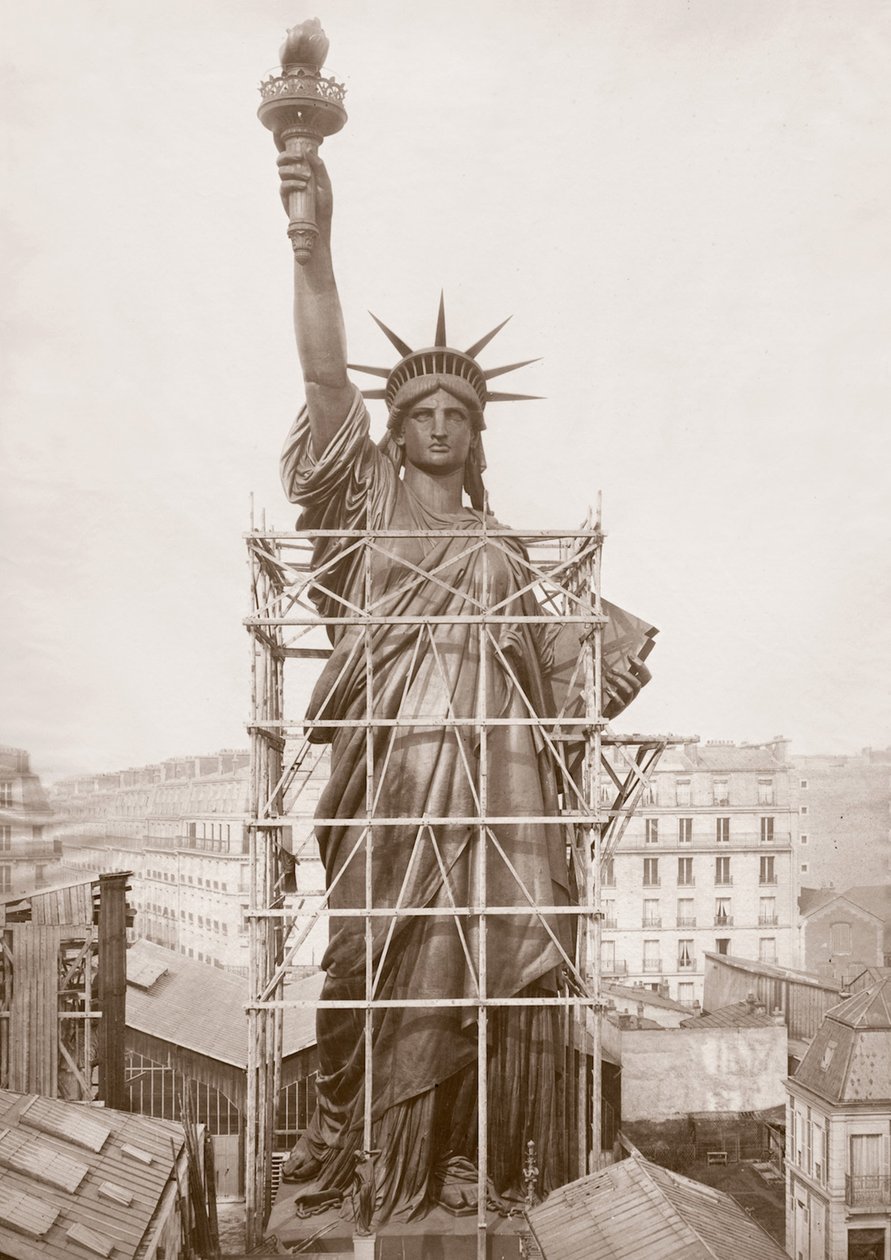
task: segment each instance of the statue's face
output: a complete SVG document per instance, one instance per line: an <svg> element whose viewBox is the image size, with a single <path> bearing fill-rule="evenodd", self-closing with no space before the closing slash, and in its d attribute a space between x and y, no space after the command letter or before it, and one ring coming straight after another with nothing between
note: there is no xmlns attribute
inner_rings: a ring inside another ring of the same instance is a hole
<svg viewBox="0 0 891 1260"><path fill-rule="evenodd" d="M395 436L396 443L404 448L405 461L428 473L442 475L463 469L468 456L478 440L469 412L461 402L445 390L441 388L417 402L405 418L401 433Z"/></svg>

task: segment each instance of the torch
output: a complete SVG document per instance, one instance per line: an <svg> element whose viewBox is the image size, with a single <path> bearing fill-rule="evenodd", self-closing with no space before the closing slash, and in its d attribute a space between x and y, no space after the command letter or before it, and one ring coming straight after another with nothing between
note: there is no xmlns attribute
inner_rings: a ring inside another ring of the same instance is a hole
<svg viewBox="0 0 891 1260"><path fill-rule="evenodd" d="M315 154L324 137L335 133L343 127L348 117L343 105L345 87L320 73L328 52L329 42L317 17L290 28L280 53L281 71L271 73L260 85L262 101L258 111L259 120L273 133L278 149L302 159L308 150ZM297 260L302 265L309 261L318 233L315 215L315 187L311 178L305 188L289 193L289 217L288 234Z"/></svg>

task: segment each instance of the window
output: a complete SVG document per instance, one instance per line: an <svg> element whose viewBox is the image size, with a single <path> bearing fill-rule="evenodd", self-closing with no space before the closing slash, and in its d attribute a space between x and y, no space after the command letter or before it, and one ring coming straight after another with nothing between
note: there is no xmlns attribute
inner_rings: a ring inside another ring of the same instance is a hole
<svg viewBox="0 0 891 1260"><path fill-rule="evenodd" d="M800 837L800 843L805 846L808 842L808 835L803 833Z"/></svg>
<svg viewBox="0 0 891 1260"><path fill-rule="evenodd" d="M10 825L0 825L0 850L5 851L9 851L12 846L12 829Z"/></svg>
<svg viewBox="0 0 891 1260"><path fill-rule="evenodd" d="M692 844L692 829L693 819L689 817L682 817L678 819L678 840L679 844Z"/></svg>
<svg viewBox="0 0 891 1260"><path fill-rule="evenodd" d="M773 855L760 857L759 876L759 882L763 885L773 885L777 883L775 868L775 859Z"/></svg>
<svg viewBox="0 0 891 1260"><path fill-rule="evenodd" d="M733 923L730 898L724 897L717 897L715 904L715 925L727 926Z"/></svg>
<svg viewBox="0 0 891 1260"><path fill-rule="evenodd" d="M677 779L675 785L676 806L689 806L691 803L691 783L690 779Z"/></svg>
<svg viewBox="0 0 891 1260"><path fill-rule="evenodd" d="M656 805L657 801L657 789L655 783L651 782L645 785L642 796L642 804L646 806Z"/></svg>
<svg viewBox="0 0 891 1260"><path fill-rule="evenodd" d="M677 923L678 927L691 927L695 926L695 904L693 898L680 898L677 903Z"/></svg>
<svg viewBox="0 0 891 1260"><path fill-rule="evenodd" d="M648 844L658 844L658 832L659 822L658 818L647 818L645 821L645 842Z"/></svg>
<svg viewBox="0 0 891 1260"><path fill-rule="evenodd" d="M799 783L800 789L808 789L808 779L801 779Z"/></svg>
<svg viewBox="0 0 891 1260"><path fill-rule="evenodd" d="M808 805L800 805L800 811L801 815L808 815Z"/></svg>
<svg viewBox="0 0 891 1260"><path fill-rule="evenodd" d="M721 955L727 955L729 951L730 938L716 938L716 952Z"/></svg>
<svg viewBox="0 0 891 1260"><path fill-rule="evenodd" d="M775 938L759 938L759 961L766 963L776 963L776 942Z"/></svg>
<svg viewBox="0 0 891 1260"><path fill-rule="evenodd" d="M657 899L645 899L643 903L643 911L642 926L647 927L661 927L660 904Z"/></svg>
<svg viewBox="0 0 891 1260"><path fill-rule="evenodd" d="M847 922L833 922L831 926L831 950L833 954L850 954L852 949L852 933L851 924Z"/></svg>
<svg viewBox="0 0 891 1260"><path fill-rule="evenodd" d="M774 804L774 781L770 778L758 778L757 790L758 804L763 805L770 805Z"/></svg>
<svg viewBox="0 0 891 1260"><path fill-rule="evenodd" d="M692 939L682 939L678 941L678 970L692 970L694 966L694 954L693 956L694 943Z"/></svg>
<svg viewBox="0 0 891 1260"><path fill-rule="evenodd" d="M603 971L607 973L615 973L615 941L601 941L601 963Z"/></svg>
<svg viewBox="0 0 891 1260"><path fill-rule="evenodd" d="M760 842L763 844L769 844L774 842L774 817L770 816L760 818Z"/></svg>
<svg viewBox="0 0 891 1260"><path fill-rule="evenodd" d="M643 943L643 972L661 972L662 967L658 940L647 940L645 939Z"/></svg>
<svg viewBox="0 0 891 1260"><path fill-rule="evenodd" d="M644 886L659 886L659 858L645 858L643 862L643 882Z"/></svg>
<svg viewBox="0 0 891 1260"><path fill-rule="evenodd" d="M719 885L728 885L732 883L731 873L730 856L718 856L715 860L715 883Z"/></svg>
<svg viewBox="0 0 891 1260"><path fill-rule="evenodd" d="M611 900L601 902L601 909L603 916L603 923L605 927L616 928L615 902Z"/></svg>
<svg viewBox="0 0 891 1260"><path fill-rule="evenodd" d="M728 843L730 839L730 817L718 817L716 820L716 841L719 843Z"/></svg>
<svg viewBox="0 0 891 1260"><path fill-rule="evenodd" d="M808 864L806 863L802 863L800 867L801 872L803 873L807 873L808 871Z"/></svg>
<svg viewBox="0 0 891 1260"><path fill-rule="evenodd" d="M759 926L772 926L777 924L776 901L775 897L761 897L759 901Z"/></svg>
<svg viewBox="0 0 891 1260"><path fill-rule="evenodd" d="M680 982L678 985L678 1001L685 1005L693 1006L695 998L695 985L691 982Z"/></svg>
<svg viewBox="0 0 891 1260"><path fill-rule="evenodd" d="M609 858L601 861L601 882L603 886L615 887L615 877L614 858Z"/></svg>
<svg viewBox="0 0 891 1260"><path fill-rule="evenodd" d="M11 889L11 867L8 865L0 865L0 892L9 892Z"/></svg>
<svg viewBox="0 0 891 1260"><path fill-rule="evenodd" d="M680 857L678 860L678 874L677 881L679 886L694 886L693 863L693 857Z"/></svg>
<svg viewBox="0 0 891 1260"><path fill-rule="evenodd" d="M716 805L725 805L729 804L729 781L725 779L717 779L713 781L713 803Z"/></svg>
<svg viewBox="0 0 891 1260"><path fill-rule="evenodd" d="M0 807L8 808L12 806L12 783L8 781L0 782Z"/></svg>

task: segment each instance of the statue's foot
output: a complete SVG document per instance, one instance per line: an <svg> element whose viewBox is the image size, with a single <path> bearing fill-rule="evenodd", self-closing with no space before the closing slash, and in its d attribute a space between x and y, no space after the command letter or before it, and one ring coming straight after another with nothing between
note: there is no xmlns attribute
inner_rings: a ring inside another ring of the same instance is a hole
<svg viewBox="0 0 891 1260"><path fill-rule="evenodd" d="M321 1170L321 1162L303 1149L295 1148L287 1158L282 1166L281 1179L287 1182L300 1182L312 1180Z"/></svg>
<svg viewBox="0 0 891 1260"><path fill-rule="evenodd" d="M476 1213L478 1202L477 1168L468 1159L461 1157L452 1157L441 1164L437 1170L436 1200L438 1205L455 1215L469 1215Z"/></svg>

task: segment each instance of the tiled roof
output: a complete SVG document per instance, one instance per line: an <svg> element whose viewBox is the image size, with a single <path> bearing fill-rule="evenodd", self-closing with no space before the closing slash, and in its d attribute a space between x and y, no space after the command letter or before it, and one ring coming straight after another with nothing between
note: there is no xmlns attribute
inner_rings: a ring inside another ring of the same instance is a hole
<svg viewBox="0 0 891 1260"><path fill-rule="evenodd" d="M180 1125L116 1111L0 1090L0 1255L17 1260L59 1260L107 1254L113 1260L134 1260L171 1174L176 1156L184 1144ZM140 1152L142 1159L127 1155L127 1149Z"/></svg>
<svg viewBox="0 0 891 1260"><path fill-rule="evenodd" d="M683 1021L681 1027L689 1029L728 1028L752 1028L773 1026L773 1020L763 1009L757 1010L745 1001L728 1005L708 1014L702 1014Z"/></svg>
<svg viewBox="0 0 891 1260"><path fill-rule="evenodd" d="M786 1253L728 1195L657 1166L635 1154L618 1163L557 1190L529 1213L530 1223L545 1260L784 1260Z"/></svg>
<svg viewBox="0 0 891 1260"><path fill-rule="evenodd" d="M793 1080L835 1103L891 1101L891 976L871 988L860 991L828 1011L812 1043L795 1073Z"/></svg>
<svg viewBox="0 0 891 1260"><path fill-rule="evenodd" d="M829 889L803 889L798 902L802 915L807 917L837 900L846 901L876 917L884 923L891 921L891 884L877 886L857 886L845 890Z"/></svg>
<svg viewBox="0 0 891 1260"><path fill-rule="evenodd" d="M138 940L128 948L127 1025L133 1029L237 1067L247 1067L247 1018L244 1008L249 996L247 980L144 940ZM285 1009L283 1023L283 1055L288 1056L315 1044L315 1014L311 1007ZM318 972L285 988L286 996L306 1000L318 998L325 973ZM146 988L140 987L153 969L158 977Z"/></svg>

